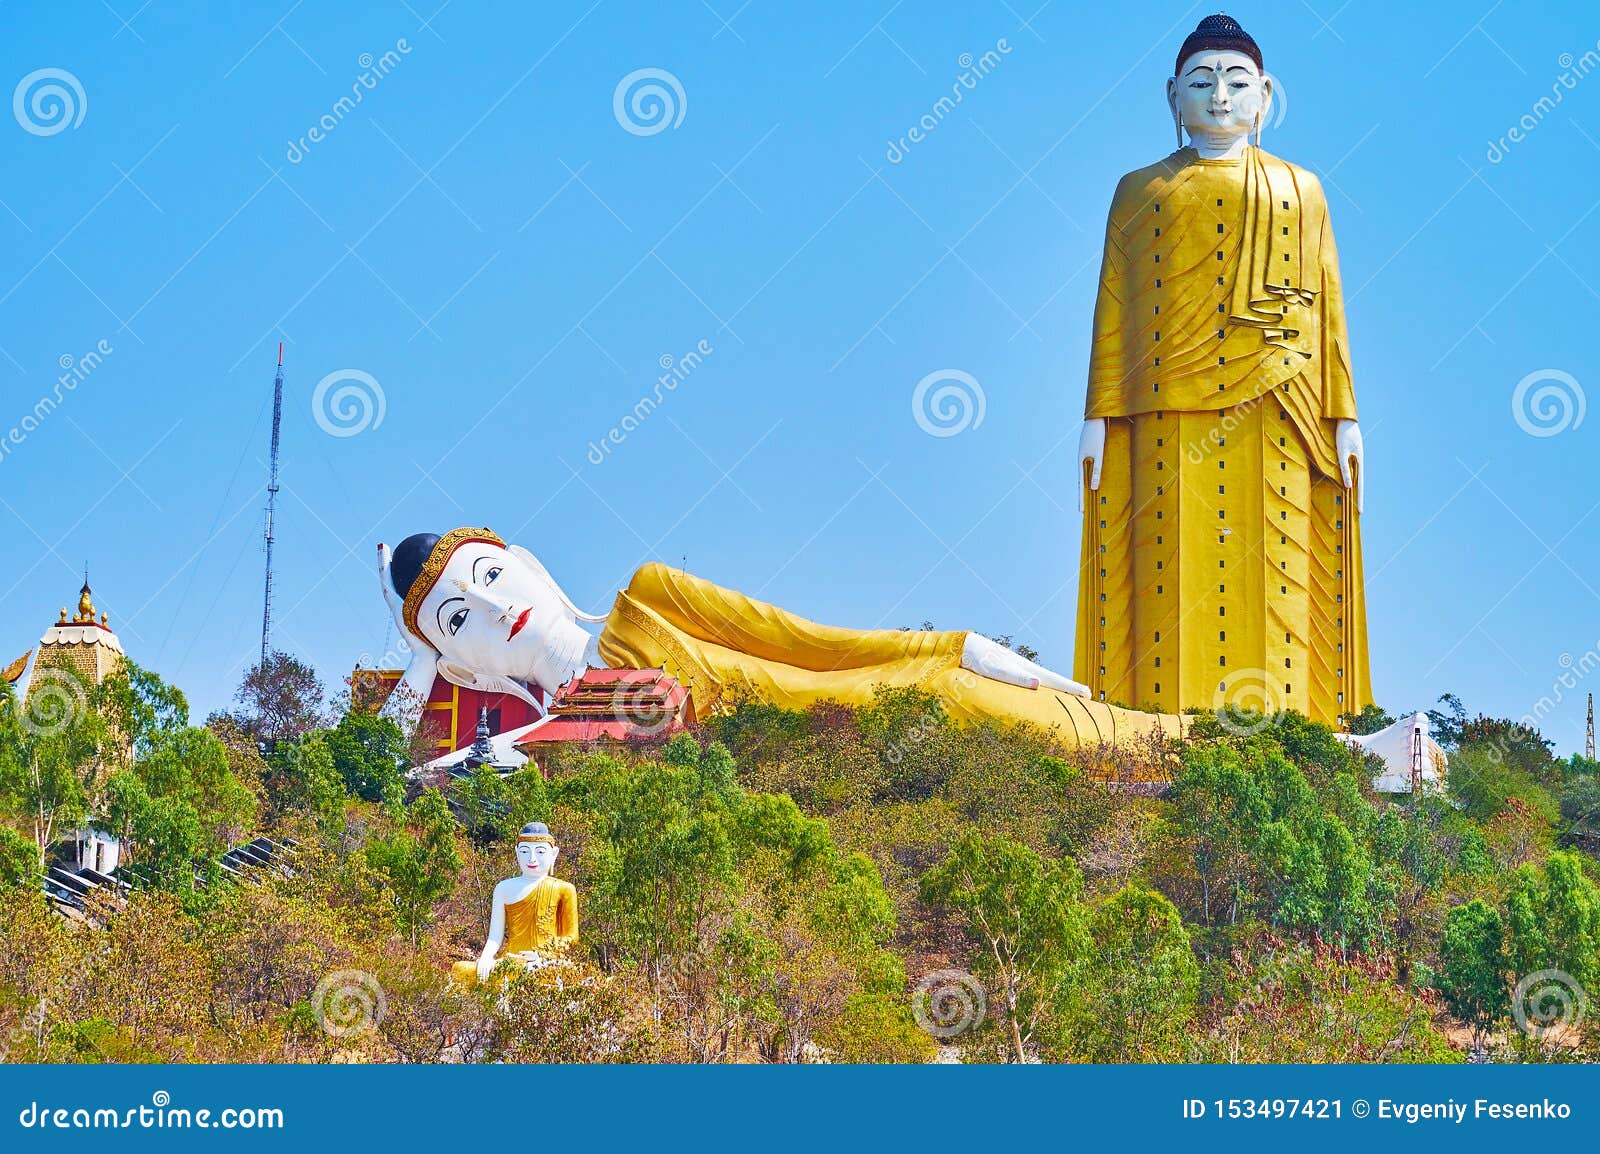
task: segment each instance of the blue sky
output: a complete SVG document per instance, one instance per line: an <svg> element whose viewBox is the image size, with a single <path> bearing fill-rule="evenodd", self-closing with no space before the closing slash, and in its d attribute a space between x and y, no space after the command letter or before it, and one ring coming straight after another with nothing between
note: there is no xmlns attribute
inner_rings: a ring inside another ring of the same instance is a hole
<svg viewBox="0 0 1600 1154"><path fill-rule="evenodd" d="M330 682L394 644L372 564L376 541L484 523L535 551L581 604L601 610L640 561L657 557L832 624L967 627L1015 635L1070 672L1078 542L1074 465L1103 218L1117 178L1173 147L1163 88L1177 44L1211 6L1002 3L470 3L258 4L225 14L159 0L0 7L4 89L51 68L0 120L0 658L20 654L75 595L83 563L130 654L184 687L199 714L224 705L259 644L267 416L277 341L285 341L287 373L274 644L311 659ZM1315 2L1231 7L1260 43L1285 100L1266 147L1322 175L1338 234L1371 486L1364 526L1375 693L1390 710L1424 707L1447 689L1491 714L1539 713L1563 752L1582 747L1584 670L1600 644L1600 514L1591 470L1600 416L1575 422L1597 360L1600 122L1599 25L1583 4ZM982 420L949 437L925 433L911 407L918 381L945 370L967 373L983 394ZM641 68L670 73L671 124L615 111L618 82ZM609 454L590 451L701 341L711 350ZM986 51L993 62L922 140L891 149ZM317 420L315 390L329 375L383 407ZM1517 421L1512 398L1553 387L1570 407ZM103 342L109 351L69 390L56 378ZM40 85L66 92L68 121L30 103ZM19 437L8 432L59 390L60 402Z"/></svg>

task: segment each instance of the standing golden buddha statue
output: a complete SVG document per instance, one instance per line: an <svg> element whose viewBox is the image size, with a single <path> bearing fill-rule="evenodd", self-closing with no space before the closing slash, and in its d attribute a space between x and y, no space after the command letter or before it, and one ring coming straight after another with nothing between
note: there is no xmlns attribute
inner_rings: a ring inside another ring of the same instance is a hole
<svg viewBox="0 0 1600 1154"><path fill-rule="evenodd" d="M1167 89L1181 147L1167 158L1121 178L1110 211L1094 320L1085 423L1079 455L1085 491L1075 675L1098 699L1166 713L1225 704L1274 711L1293 708L1328 724L1370 701L1360 537L1362 459L1338 265L1325 195L1316 177L1258 147L1273 90L1256 43L1232 18L1212 15L1185 40Z"/></svg>

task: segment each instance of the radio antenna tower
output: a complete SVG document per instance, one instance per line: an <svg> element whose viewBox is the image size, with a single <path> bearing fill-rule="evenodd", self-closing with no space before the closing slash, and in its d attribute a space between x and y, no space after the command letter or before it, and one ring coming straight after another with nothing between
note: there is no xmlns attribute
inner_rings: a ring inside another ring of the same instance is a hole
<svg viewBox="0 0 1600 1154"><path fill-rule="evenodd" d="M273 407L270 450L270 459L265 528L265 575L261 646L261 661L264 666L269 656L273 581L273 556L275 501L279 488L279 457L281 417L283 393L283 344L279 341L277 370L274 385Z"/></svg>
<svg viewBox="0 0 1600 1154"><path fill-rule="evenodd" d="M1596 757L1596 747L1593 694L1589 693L1588 698L1585 757L1590 761L1594 761Z"/></svg>

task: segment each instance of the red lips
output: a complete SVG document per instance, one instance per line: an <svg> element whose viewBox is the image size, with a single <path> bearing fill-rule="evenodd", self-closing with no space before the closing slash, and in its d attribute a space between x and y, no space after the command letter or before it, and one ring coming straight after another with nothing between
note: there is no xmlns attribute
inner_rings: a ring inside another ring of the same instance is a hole
<svg viewBox="0 0 1600 1154"><path fill-rule="evenodd" d="M508 636L508 641L515 638L517 634L521 631L528 621L531 614L531 607L523 610L514 623Z"/></svg>

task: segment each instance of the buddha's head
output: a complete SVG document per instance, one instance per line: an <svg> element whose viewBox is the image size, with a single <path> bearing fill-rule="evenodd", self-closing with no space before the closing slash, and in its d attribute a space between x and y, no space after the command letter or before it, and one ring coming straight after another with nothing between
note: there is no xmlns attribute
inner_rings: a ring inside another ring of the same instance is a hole
<svg viewBox="0 0 1600 1154"><path fill-rule="evenodd" d="M1205 18L1184 42L1177 55L1174 74L1167 84L1169 106L1181 133L1215 143L1248 137L1268 115L1273 83L1264 70L1261 52L1253 39L1231 17L1216 15Z"/></svg>
<svg viewBox="0 0 1600 1154"><path fill-rule="evenodd" d="M540 881L550 873L560 852L545 823L536 822L525 825L517 837L516 852L522 877L534 881Z"/></svg>
<svg viewBox="0 0 1600 1154"><path fill-rule="evenodd" d="M521 546L509 546L487 528L457 528L449 533L414 533L397 546L392 557L379 546L390 603L407 634L419 641L417 660L437 664L438 674L459 685L527 696L517 682L534 682L547 661L542 661L566 625L596 619L577 610L536 557Z"/></svg>
<svg viewBox="0 0 1600 1154"><path fill-rule="evenodd" d="M402 541L395 551L388 576L401 602L405 627L432 647L450 665L479 674L513 678L529 678L555 622L573 617L560 592L538 561L525 549L507 545L489 529L460 528L443 535L415 534Z"/></svg>

